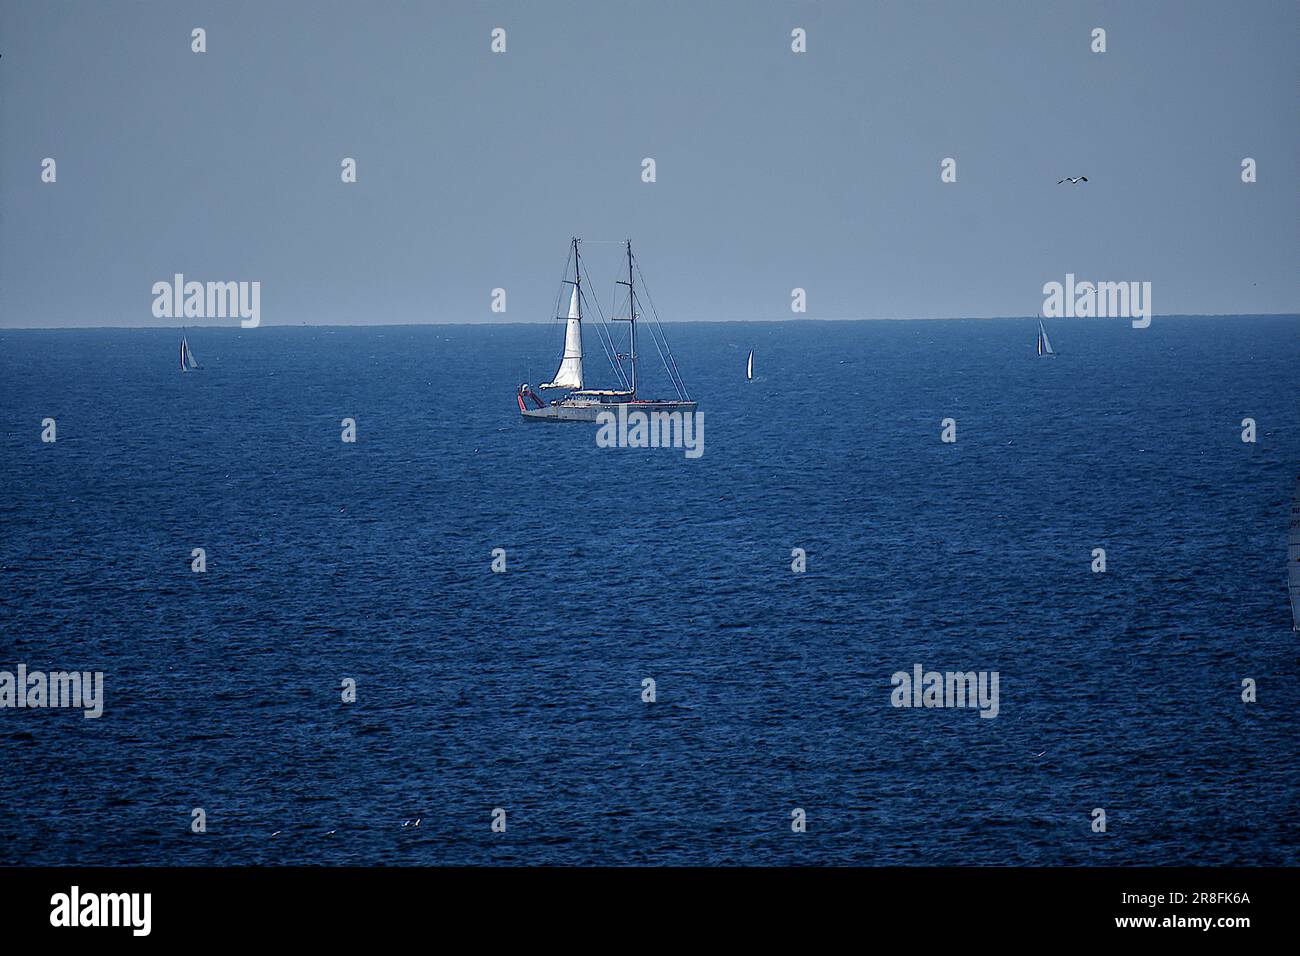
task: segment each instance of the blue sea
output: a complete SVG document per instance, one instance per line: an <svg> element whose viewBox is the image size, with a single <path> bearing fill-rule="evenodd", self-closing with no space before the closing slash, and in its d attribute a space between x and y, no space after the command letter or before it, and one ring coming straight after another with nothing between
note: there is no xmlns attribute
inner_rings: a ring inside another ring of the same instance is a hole
<svg viewBox="0 0 1300 956"><path fill-rule="evenodd" d="M1300 863L1298 656L1286 594L1285 535L1300 453L1297 317L1156 317L1146 330L1103 318L1049 322L1057 359L1036 359L1033 319L683 324L667 327L679 368L705 416L705 451L597 447L594 425L524 423L514 389L554 372L555 329L534 325L189 329L201 372L178 373L178 329L0 331L0 669L103 671L104 716L65 709L0 709L0 864L1202 865ZM999 710L893 707L893 673L998 671ZM357 442L341 442L342 419L356 419ZM940 441L942 419L956 420L956 443ZM42 419L56 419L56 442L41 442ZM1242 442L1243 418L1255 419L1258 440ZM206 572L191 571L192 549L205 549ZM806 572L792 572L793 548L806 551ZM506 573L491 571L496 548L506 550ZM1105 549L1106 571L1093 573L1093 549ZM596 348L588 348L589 379L601 372Z"/></svg>

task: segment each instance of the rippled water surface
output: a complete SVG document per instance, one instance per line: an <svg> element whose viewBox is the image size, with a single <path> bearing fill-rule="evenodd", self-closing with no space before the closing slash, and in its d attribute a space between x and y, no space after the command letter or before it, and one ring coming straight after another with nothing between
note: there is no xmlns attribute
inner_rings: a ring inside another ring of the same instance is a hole
<svg viewBox="0 0 1300 956"><path fill-rule="evenodd" d="M1297 656L1285 585L1285 533L1300 451L1297 411L1300 325L1295 318L1157 318L1146 331L1112 320L1062 320L1051 328L1059 359L1035 359L1033 320L683 325L669 328L681 370L705 414L705 454L596 447L593 426L522 423L513 387L553 371L548 331L530 326L198 329L188 336L204 370L179 374L174 330L0 331L0 668L103 670L106 712L95 721L68 710L0 710L0 863L1119 864L1297 863ZM1000 713L891 707L891 674L913 668L999 671ZM340 442L342 418L356 418L358 443ZM507 550L508 573L490 573L493 548ZM1242 418L1258 421L1258 443L1241 442ZM57 419L57 443L39 441L44 417ZM957 443L939 442L944 417L957 420ZM206 810L207 834L189 832L194 807ZM807 549L807 573L791 573L794 547ZM194 547L207 550L206 574L189 570ZM794 807L807 811L807 833L790 832ZM357 703L340 701L343 678L357 681ZM1257 681L1258 702L1241 702L1242 679ZM495 807L507 810L507 832L489 829ZM1107 833L1090 832L1096 807L1107 811ZM1107 550L1106 573L1089 570L1096 547ZM756 381L743 379L748 349L756 349ZM656 680L657 702L640 700L645 677Z"/></svg>

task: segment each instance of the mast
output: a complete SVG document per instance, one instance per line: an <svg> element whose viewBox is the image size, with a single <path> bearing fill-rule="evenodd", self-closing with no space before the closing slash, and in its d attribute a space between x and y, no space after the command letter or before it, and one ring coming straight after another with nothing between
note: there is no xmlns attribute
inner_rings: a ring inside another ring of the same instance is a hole
<svg viewBox="0 0 1300 956"><path fill-rule="evenodd" d="M630 239L626 243L628 267L629 309L630 332L631 382L631 397L635 400L637 385L636 362L636 318L635 297L633 285L633 263Z"/></svg>
<svg viewBox="0 0 1300 956"><path fill-rule="evenodd" d="M579 240L577 237L573 237L572 242L575 272L575 279L574 284L578 293L578 302L577 309L579 322L581 322L582 314L581 280L580 275L578 246Z"/></svg>

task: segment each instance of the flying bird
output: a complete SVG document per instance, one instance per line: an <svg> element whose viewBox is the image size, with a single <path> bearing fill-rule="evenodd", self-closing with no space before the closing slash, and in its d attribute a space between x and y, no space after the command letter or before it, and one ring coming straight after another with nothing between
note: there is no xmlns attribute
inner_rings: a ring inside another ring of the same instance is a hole
<svg viewBox="0 0 1300 956"><path fill-rule="evenodd" d="M1076 184L1080 182L1088 182L1087 176L1083 176L1079 177L1067 177L1057 182L1058 185L1068 182L1072 184Z"/></svg>

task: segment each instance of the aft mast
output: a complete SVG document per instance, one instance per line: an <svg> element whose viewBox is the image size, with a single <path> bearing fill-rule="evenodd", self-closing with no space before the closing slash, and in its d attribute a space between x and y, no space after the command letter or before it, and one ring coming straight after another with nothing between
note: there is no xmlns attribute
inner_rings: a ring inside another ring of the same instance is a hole
<svg viewBox="0 0 1300 956"><path fill-rule="evenodd" d="M636 316L636 306L633 282L633 260L630 240L626 240L626 246L628 269L628 280L618 284L625 284L629 291L630 352L631 369L630 398L635 401L637 391Z"/></svg>

